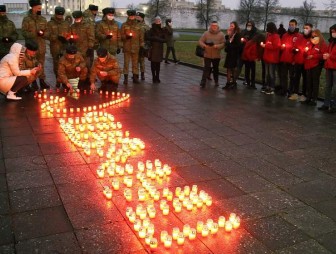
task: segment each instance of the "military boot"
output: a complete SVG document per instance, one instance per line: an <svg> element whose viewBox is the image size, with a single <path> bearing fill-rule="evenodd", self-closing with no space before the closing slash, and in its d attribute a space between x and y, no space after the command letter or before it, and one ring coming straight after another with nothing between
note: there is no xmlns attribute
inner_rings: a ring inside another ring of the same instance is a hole
<svg viewBox="0 0 336 254"><path fill-rule="evenodd" d="M50 86L43 80L45 79L40 79L40 88L43 89L50 89Z"/></svg>
<svg viewBox="0 0 336 254"><path fill-rule="evenodd" d="M141 80L145 80L145 76L144 72L141 72Z"/></svg>
<svg viewBox="0 0 336 254"><path fill-rule="evenodd" d="M139 81L139 75L137 74L133 74L133 83L137 84L141 83Z"/></svg>
<svg viewBox="0 0 336 254"><path fill-rule="evenodd" d="M123 84L126 85L128 84L128 74L124 74L124 80Z"/></svg>

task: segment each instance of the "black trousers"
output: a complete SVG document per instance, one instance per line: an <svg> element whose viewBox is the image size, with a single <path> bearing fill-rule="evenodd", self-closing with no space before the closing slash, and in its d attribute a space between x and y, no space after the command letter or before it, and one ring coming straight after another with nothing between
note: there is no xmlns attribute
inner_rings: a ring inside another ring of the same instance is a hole
<svg viewBox="0 0 336 254"><path fill-rule="evenodd" d="M160 64L162 63L158 62L151 62L151 69L153 80L154 81L156 81L160 79Z"/></svg>
<svg viewBox="0 0 336 254"><path fill-rule="evenodd" d="M22 88L28 85L28 80L26 76L17 76L15 81L13 85L10 90L14 92L16 92Z"/></svg>
<svg viewBox="0 0 336 254"><path fill-rule="evenodd" d="M294 77L295 77L294 73L294 65L290 63L281 63L280 66L280 85L281 83L282 92L286 93L288 90L288 77L289 75L290 85L289 87L293 87L294 85L295 80Z"/></svg>
<svg viewBox="0 0 336 254"><path fill-rule="evenodd" d="M202 79L202 84L203 82L205 83L207 78L208 78L211 72L211 67L212 65L212 70L215 83L216 82L218 82L219 70L219 66L220 58L211 59L209 58L204 58L204 63Z"/></svg>
<svg viewBox="0 0 336 254"><path fill-rule="evenodd" d="M172 53L172 55L175 62L177 61L175 49L174 47L167 47L166 51L165 60L166 61L168 61L168 58L171 51Z"/></svg>
<svg viewBox="0 0 336 254"><path fill-rule="evenodd" d="M320 77L322 69L322 66L320 65L316 66L316 67L306 70L307 84L307 99L309 100L316 101L318 97L319 88L320 82Z"/></svg>
<svg viewBox="0 0 336 254"><path fill-rule="evenodd" d="M245 67L245 81L246 81L248 85L255 85L256 63L255 61L244 61Z"/></svg>

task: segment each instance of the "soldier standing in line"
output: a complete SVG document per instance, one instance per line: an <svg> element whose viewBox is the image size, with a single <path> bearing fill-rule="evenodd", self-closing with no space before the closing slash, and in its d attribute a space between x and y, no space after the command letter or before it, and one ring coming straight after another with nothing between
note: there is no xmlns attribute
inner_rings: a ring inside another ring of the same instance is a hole
<svg viewBox="0 0 336 254"><path fill-rule="evenodd" d="M46 49L46 40L49 35L47 29L47 21L45 17L41 16L42 4L40 0L29 0L29 4L31 8L29 11L27 16L23 18L22 25L22 34L26 41L27 39L35 40L38 44L38 48L37 57L38 61L42 64L42 68L40 76L39 75L40 87L42 89L49 89L50 87L45 81L46 76L44 70L45 59ZM33 89L38 89L36 82L33 82Z"/></svg>
<svg viewBox="0 0 336 254"><path fill-rule="evenodd" d="M55 8L55 14L53 18L48 22L47 27L48 30L50 35L49 37L50 43L50 50L53 60L53 68L57 83L56 82L56 87L59 88L61 84L58 80L57 76L58 68L58 64L60 57L62 57L65 51L67 44L68 43L66 38L70 33L70 26L68 22L64 20L64 18L65 9L59 6Z"/></svg>
<svg viewBox="0 0 336 254"><path fill-rule="evenodd" d="M9 53L10 49L13 44L18 38L18 34L16 30L15 24L10 20L8 18L6 14L6 6L4 5L0 5L0 60L7 54Z"/></svg>
<svg viewBox="0 0 336 254"><path fill-rule="evenodd" d="M124 75L124 84L127 85L128 83L129 62L131 59L132 65L133 83L139 83L139 72L138 68L139 54L140 47L144 47L144 35L140 26L135 18L136 14L136 10L128 10L127 13L128 17L127 21L122 24L121 29L121 38L123 42L124 63L124 67L123 71Z"/></svg>
<svg viewBox="0 0 336 254"><path fill-rule="evenodd" d="M70 45L66 47L66 49L65 53L60 59L58 65L58 81L66 86L71 90L72 89L72 85L70 84L69 79L72 79L79 78L79 82L78 85L79 89L85 87L86 80L88 75L88 69L86 65L86 63L81 53L79 53L74 45Z"/></svg>
<svg viewBox="0 0 336 254"><path fill-rule="evenodd" d="M139 23L142 28L143 33L145 38L146 33L150 30L150 28L145 22L144 17L145 19L145 14L140 12L138 12L136 18L137 19ZM145 80L145 74L144 76L145 70L145 59L144 52L140 50L139 55L139 61L141 76L141 80Z"/></svg>
<svg viewBox="0 0 336 254"><path fill-rule="evenodd" d="M84 21L84 22L89 24L91 25L93 30L95 31L96 25L95 19L98 11L98 6L96 5L90 4L88 9L84 11L83 15ZM87 52L87 56L89 60L89 64L88 68L91 68L94 58L94 47L88 50ZM97 49L98 45L98 41L95 40L95 42L94 46L96 46Z"/></svg>
<svg viewBox="0 0 336 254"><path fill-rule="evenodd" d="M70 34L67 38L70 43L70 44L75 45L77 49L82 55L86 62L86 66L90 69L90 60L91 52L93 52L94 43L95 43L94 27L90 24L84 22L83 19L83 15L82 11L74 11L72 14L74 19L74 23L71 26L70 30ZM85 89L85 87L80 87L80 89ZM89 86L89 82L88 81L87 86Z"/></svg>
<svg viewBox="0 0 336 254"><path fill-rule="evenodd" d="M104 14L102 21L97 24L96 27L96 37L99 41L100 48L101 47L106 48L111 55L115 56L115 55L120 53L121 44L121 40L120 31L117 23L114 19L115 9L113 8L104 8L103 11L103 16Z"/></svg>
<svg viewBox="0 0 336 254"><path fill-rule="evenodd" d="M93 65L91 69L90 74L91 89L94 90L96 89L95 82L97 76L101 82L101 87L99 88L103 91L110 91L115 90L118 86L119 81L121 72L116 58L108 53L107 49L103 48L99 48L97 51L97 57L94 61Z"/></svg>

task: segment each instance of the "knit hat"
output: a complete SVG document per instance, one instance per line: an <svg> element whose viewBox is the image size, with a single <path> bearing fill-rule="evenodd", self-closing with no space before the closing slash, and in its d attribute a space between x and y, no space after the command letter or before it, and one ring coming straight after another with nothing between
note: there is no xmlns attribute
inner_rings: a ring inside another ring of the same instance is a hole
<svg viewBox="0 0 336 254"><path fill-rule="evenodd" d="M79 18L83 17L83 15L82 11L77 11L79 10L75 11L72 13L73 18L76 18L74 19Z"/></svg>
<svg viewBox="0 0 336 254"><path fill-rule="evenodd" d="M6 12L6 5L0 5L0 12Z"/></svg>
<svg viewBox="0 0 336 254"><path fill-rule="evenodd" d="M32 40L27 40L25 43L25 47L29 50L33 51L37 51L38 49L38 45L36 41Z"/></svg>
<svg viewBox="0 0 336 254"><path fill-rule="evenodd" d="M98 6L91 4L89 6L89 10L94 11L98 11Z"/></svg>
<svg viewBox="0 0 336 254"><path fill-rule="evenodd" d="M108 52L106 48L98 48L97 51L97 55L99 58L103 58L106 57Z"/></svg>
<svg viewBox="0 0 336 254"><path fill-rule="evenodd" d="M145 14L140 12L137 12L137 16L140 16L143 20L145 18Z"/></svg>
<svg viewBox="0 0 336 254"><path fill-rule="evenodd" d="M29 0L29 6L32 7L40 5L42 5L41 1L39 0Z"/></svg>
<svg viewBox="0 0 336 254"><path fill-rule="evenodd" d="M127 10L127 15L130 16L135 16L136 15L136 11L134 10Z"/></svg>
<svg viewBox="0 0 336 254"><path fill-rule="evenodd" d="M104 16L108 14L115 14L115 9L110 7L106 7L108 8L104 8L102 11Z"/></svg>
<svg viewBox="0 0 336 254"><path fill-rule="evenodd" d="M62 7L59 6L55 7L55 14L58 15L64 15L65 11L66 10Z"/></svg>
<svg viewBox="0 0 336 254"><path fill-rule="evenodd" d="M66 53L69 54L73 55L77 53L77 49L74 45L70 45L66 47Z"/></svg>

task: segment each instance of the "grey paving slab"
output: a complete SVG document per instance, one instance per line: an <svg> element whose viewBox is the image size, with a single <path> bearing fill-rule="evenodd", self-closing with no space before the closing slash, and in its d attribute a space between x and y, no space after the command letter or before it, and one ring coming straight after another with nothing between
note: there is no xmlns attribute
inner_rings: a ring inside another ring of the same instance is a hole
<svg viewBox="0 0 336 254"><path fill-rule="evenodd" d="M334 231L317 237L317 241L323 246L330 251L334 253L335 253L336 247L336 240L335 242L336 235L336 231Z"/></svg>
<svg viewBox="0 0 336 254"><path fill-rule="evenodd" d="M316 241L311 239L305 242L302 242L298 244L292 246L275 252L281 254L292 253L303 253L312 254L316 253L327 254L332 253L326 249L317 242Z"/></svg>
<svg viewBox="0 0 336 254"><path fill-rule="evenodd" d="M36 238L22 241L18 242L15 247L17 253L23 253L21 254L28 253L82 253L77 241L76 236L71 232L67 233L62 233L53 235L49 235L45 237Z"/></svg>
<svg viewBox="0 0 336 254"><path fill-rule="evenodd" d="M0 174L2 174L6 172L5 163L4 165L4 160L2 159L0 159Z"/></svg>
<svg viewBox="0 0 336 254"><path fill-rule="evenodd" d="M7 254L14 254L16 253L15 250L14 244L9 244L11 245L1 245L0 248L0 253Z"/></svg>
<svg viewBox="0 0 336 254"><path fill-rule="evenodd" d="M313 207L317 210L323 214L327 216L335 221L336 221L336 212L335 214L336 208L336 198L332 198L332 199L320 202L321 203L312 204Z"/></svg>
<svg viewBox="0 0 336 254"><path fill-rule="evenodd" d="M8 215L0 215L0 246L14 244L14 236L11 225L12 225L12 220L10 216Z"/></svg>
<svg viewBox="0 0 336 254"><path fill-rule="evenodd" d="M8 196L8 192L0 192L0 215L4 215L9 214L10 209Z"/></svg>
<svg viewBox="0 0 336 254"><path fill-rule="evenodd" d="M16 173L25 171L44 170L48 170L48 168L45 160L43 156L29 156L27 157L11 158L5 159L5 165L7 174L8 173Z"/></svg>
<svg viewBox="0 0 336 254"><path fill-rule="evenodd" d="M51 176L49 172L45 170L36 170L32 171L28 171L16 172L8 173L7 175L8 187L10 191L17 190L26 188L30 188L46 186L52 185L53 183Z"/></svg>
<svg viewBox="0 0 336 254"><path fill-rule="evenodd" d="M11 147L5 147L3 151L5 160L6 159L9 158L16 158L20 157L33 156L40 155L41 153L40 148L35 144L30 144L26 145Z"/></svg>
<svg viewBox="0 0 336 254"><path fill-rule="evenodd" d="M7 183L6 174L0 174L0 192L3 192L7 191L8 187L7 188Z"/></svg>

